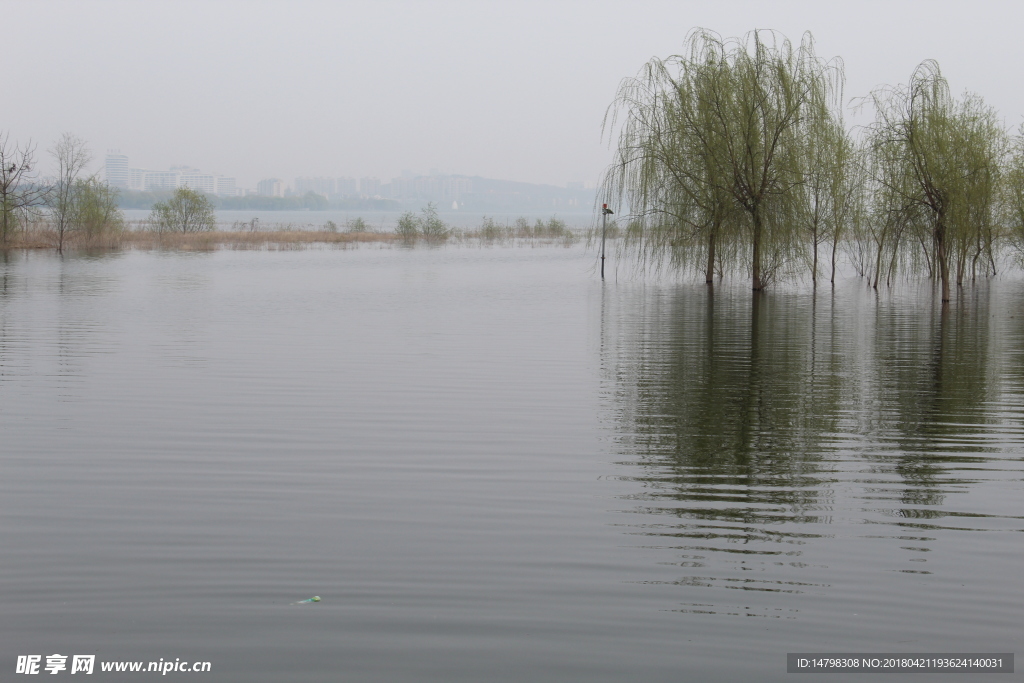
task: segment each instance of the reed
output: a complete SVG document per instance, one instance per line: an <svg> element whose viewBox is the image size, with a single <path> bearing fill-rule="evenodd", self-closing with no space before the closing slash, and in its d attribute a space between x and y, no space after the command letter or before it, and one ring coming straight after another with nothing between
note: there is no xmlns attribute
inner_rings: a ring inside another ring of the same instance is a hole
<svg viewBox="0 0 1024 683"><path fill-rule="evenodd" d="M341 246L372 242L389 243L400 239L395 233L339 232L296 230L266 231L233 230L184 233L142 229L136 229L90 235L76 232L65 238L65 247L90 250L101 249L109 250L128 249L153 250L208 251L220 249L266 249L303 248L316 245ZM40 222L18 231L8 239L5 249L53 249L58 241L57 233L45 223Z"/></svg>
<svg viewBox="0 0 1024 683"><path fill-rule="evenodd" d="M525 217L510 223L500 224L486 216L478 228L456 229L442 223L435 215L428 214L425 219L414 216L416 230L403 232L400 219L396 231L372 231L363 219L347 222L344 232L327 224L317 230L308 225L297 226L292 224L260 225L258 221L237 221L218 230L191 232L161 230L149 220L119 223L116 229L69 232L64 237L64 247L79 250L113 250L128 249L151 250L213 251L220 249L249 250L288 250L321 247L344 247L370 243L387 244L408 244L412 242L436 243L450 241L466 244L475 242L489 244L555 244L567 246L579 242L581 235L556 218L545 221L537 219L532 225ZM54 249L60 240L50 221L41 218L23 226L12 233L3 249ZM422 229L431 218L440 225Z"/></svg>
<svg viewBox="0 0 1024 683"><path fill-rule="evenodd" d="M298 248L315 245L348 245L358 243L380 242L389 243L398 240L398 236L392 233L342 232L287 230L268 232L236 231L213 231L201 233L169 233L150 230L123 232L120 248L151 249L170 249L188 251L209 251L219 249L263 249Z"/></svg>

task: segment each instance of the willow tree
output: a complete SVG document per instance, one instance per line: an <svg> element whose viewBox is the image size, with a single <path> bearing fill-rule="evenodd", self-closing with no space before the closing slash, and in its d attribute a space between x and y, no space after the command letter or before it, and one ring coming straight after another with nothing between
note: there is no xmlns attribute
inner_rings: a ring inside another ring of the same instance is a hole
<svg viewBox="0 0 1024 683"><path fill-rule="evenodd" d="M630 229L626 239L636 241L641 256L659 264L666 255L674 267L703 268L706 283L712 284L716 270L724 270L723 255L735 241L740 215L731 190L731 179L728 172L698 133L708 127L713 114L707 107L709 99L704 92L711 84L716 65L709 64L702 70L688 69L678 56L666 60L654 59L645 66L637 77L623 81L606 121L614 125L619 108L625 109L626 115L619 137L616 162L606 174L604 184L606 193L629 206Z"/></svg>
<svg viewBox="0 0 1024 683"><path fill-rule="evenodd" d="M856 239L864 222L868 188L865 159L866 155L862 147L844 132L841 136L837 136L835 145L832 151L833 162L831 168L832 172L827 175L827 216L831 240L830 284L835 285L837 262L840 245L848 242L851 235Z"/></svg>
<svg viewBox="0 0 1024 683"><path fill-rule="evenodd" d="M997 187L1005 150L1005 137L994 111L973 95L958 101L953 97L936 61L928 60L915 68L908 85L878 89L867 98L876 110L876 119L868 128L877 188L884 216L895 219L884 250L880 240L876 286L885 250L893 273L903 251L918 243L931 276L940 282L942 302L949 302L951 274L962 284L969 256L973 267L983 255L993 269L994 216L997 206Z"/></svg>
<svg viewBox="0 0 1024 683"><path fill-rule="evenodd" d="M880 281L890 282L907 260L912 260L916 267L927 253L927 245L922 242L922 250L915 250L913 226L922 224L922 206L915 200L914 178L905 171L901 146L892 140L873 139L869 144L869 151L866 156L870 183L870 208L863 229L863 239L870 242L872 253L869 257L873 262L866 268L872 285L876 290ZM927 272L931 276L931 262L926 260ZM924 239L919 230L917 237L920 241Z"/></svg>
<svg viewBox="0 0 1024 683"><path fill-rule="evenodd" d="M954 137L954 145L958 153L962 177L951 213L951 223L955 228L952 238L952 256L954 260L956 284L961 286L969 273L973 282L982 263L986 272L995 274L995 245L998 235L998 216L999 192L1003 179L1009 140L994 109L985 105L979 96L967 95L958 107Z"/></svg>
<svg viewBox="0 0 1024 683"><path fill-rule="evenodd" d="M692 249L695 244L704 245L711 258L723 238L734 242L748 257L754 291L763 289L778 268L800 247L794 232L801 204L794 189L803 182L800 149L812 119L828 120L839 95L843 78L842 64L837 61L826 62L816 56L812 36L807 33L798 47L773 33L752 32L744 39L726 39L700 28L688 34L685 54L650 61L637 77L624 81L612 106L612 126L617 111L625 108L626 118L620 134L616 161L606 176L605 191L630 203L631 214L655 234L640 249Z"/></svg>
<svg viewBox="0 0 1024 683"><path fill-rule="evenodd" d="M828 62L816 57L812 35L806 32L798 48L784 39L776 46L768 46L755 30L747 40L751 47L736 41L721 54L732 63L732 77L713 92L717 124L711 131L722 138L713 147L723 153L723 162L732 169L734 198L750 217L750 234L752 286L754 290L763 289L765 282L762 272L764 256L774 257L774 265L780 265L798 241L792 234L801 208L795 190L804 180L800 152L819 126L809 124L815 120L827 121L840 96L843 79L843 65L837 60Z"/></svg>
<svg viewBox="0 0 1024 683"><path fill-rule="evenodd" d="M801 133L800 158L802 181L796 188L801 196L799 218L810 252L810 271L812 282L816 287L819 273L819 255L827 245L831 253L831 282L834 283L837 251L847 225L856 218L857 205L861 189L855 145L839 119L831 117L809 117Z"/></svg>
<svg viewBox="0 0 1024 683"><path fill-rule="evenodd" d="M1024 262L1024 124L1013 140L1002 188L1002 207L1004 212L1003 221L1008 229L1010 241L1017 249L1022 262Z"/></svg>

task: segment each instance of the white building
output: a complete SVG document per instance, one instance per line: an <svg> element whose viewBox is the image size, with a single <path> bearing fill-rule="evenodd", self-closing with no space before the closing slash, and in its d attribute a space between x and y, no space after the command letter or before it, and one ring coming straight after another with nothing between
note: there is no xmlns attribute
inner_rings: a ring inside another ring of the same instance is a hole
<svg viewBox="0 0 1024 683"><path fill-rule="evenodd" d="M109 186L125 189L129 189L130 185L130 171L128 161L128 157L119 153L119 150L109 150L106 156L105 169L106 181Z"/></svg>
<svg viewBox="0 0 1024 683"><path fill-rule="evenodd" d="M186 187L190 189L208 194L216 194L216 178L212 174L192 173L183 173L179 175L178 183L178 187Z"/></svg>
<svg viewBox="0 0 1024 683"><path fill-rule="evenodd" d="M172 190L177 189L180 185L181 173L177 171L144 171L142 176L143 182L143 189L147 191L153 191Z"/></svg>
<svg viewBox="0 0 1024 683"><path fill-rule="evenodd" d="M129 170L129 189L136 190L144 190L144 175L147 171L145 169L131 168Z"/></svg>
<svg viewBox="0 0 1024 683"><path fill-rule="evenodd" d="M188 166L173 166L167 171L156 171L149 169L133 168L129 167L129 159L118 150L108 150L105 161L105 171L107 183L112 186L124 189L143 191L166 191L184 187L208 194L216 194L228 196L237 196L236 178L204 173L196 168Z"/></svg>
<svg viewBox="0 0 1024 683"><path fill-rule="evenodd" d="M215 190L216 194L224 196L236 196L238 193L236 185L236 179L232 177L217 176L215 179Z"/></svg>

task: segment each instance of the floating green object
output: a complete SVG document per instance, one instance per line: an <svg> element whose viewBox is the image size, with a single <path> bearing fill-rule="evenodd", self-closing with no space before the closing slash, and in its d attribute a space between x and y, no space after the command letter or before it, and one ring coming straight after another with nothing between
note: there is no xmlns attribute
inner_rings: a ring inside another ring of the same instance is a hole
<svg viewBox="0 0 1024 683"><path fill-rule="evenodd" d="M308 599L298 601L290 604L294 605L321 602L321 598L318 596L314 596Z"/></svg>

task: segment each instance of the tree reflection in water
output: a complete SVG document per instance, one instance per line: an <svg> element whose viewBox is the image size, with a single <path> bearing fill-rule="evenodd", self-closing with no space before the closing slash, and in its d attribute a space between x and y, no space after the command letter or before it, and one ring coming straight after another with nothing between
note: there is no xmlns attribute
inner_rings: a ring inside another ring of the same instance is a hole
<svg viewBox="0 0 1024 683"><path fill-rule="evenodd" d="M950 518L979 516L950 504L949 497L972 489L972 471L1008 444L992 442L991 431L1000 419L989 410L998 380L993 371L988 290L980 287L953 307L931 307L929 290L879 297L858 288L817 294L776 292L755 296L742 289L684 286L657 288L641 287L603 292L603 364L620 452L635 484L630 532L647 537L643 547L670 549L683 574L673 583L774 593L826 592L849 555L836 540L856 538L865 571L900 563L899 572L927 573L920 563L944 529L964 529ZM730 611L729 600L688 604L710 611Z"/></svg>

